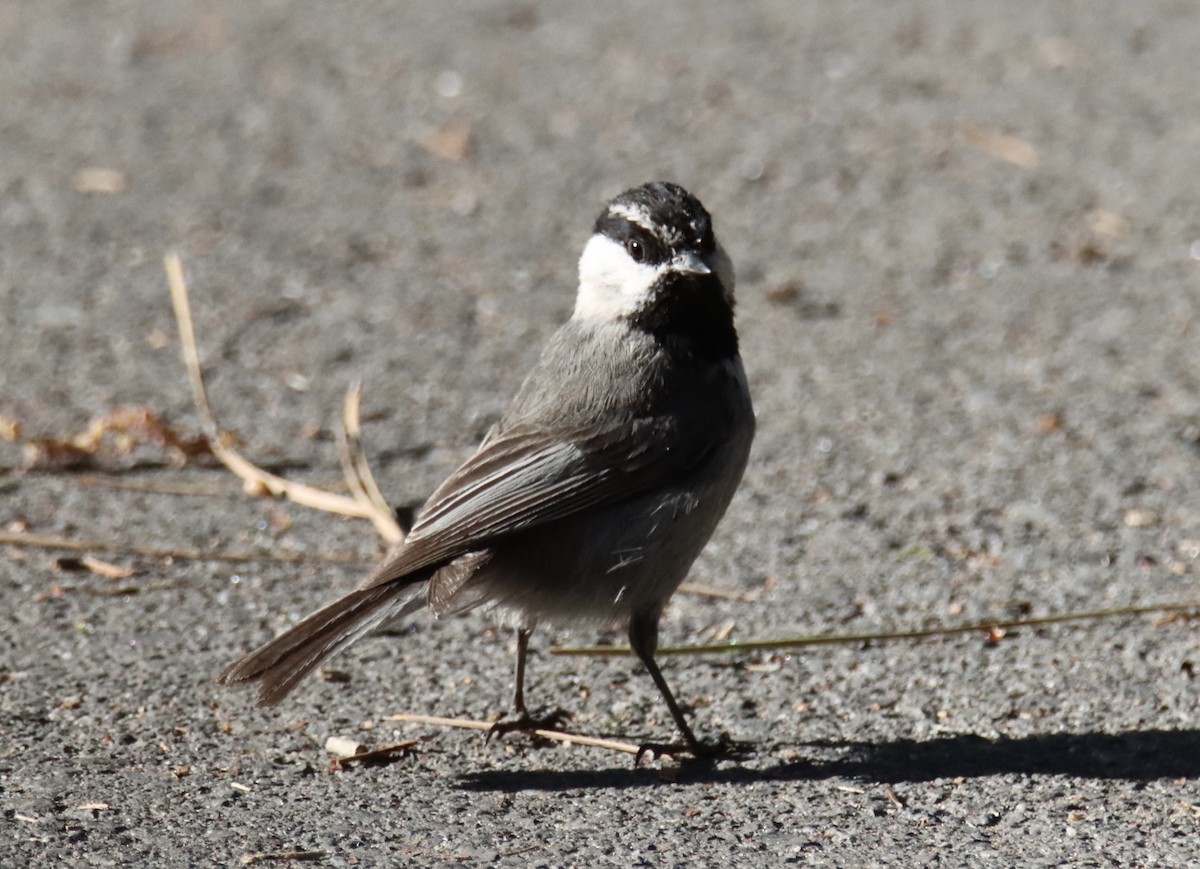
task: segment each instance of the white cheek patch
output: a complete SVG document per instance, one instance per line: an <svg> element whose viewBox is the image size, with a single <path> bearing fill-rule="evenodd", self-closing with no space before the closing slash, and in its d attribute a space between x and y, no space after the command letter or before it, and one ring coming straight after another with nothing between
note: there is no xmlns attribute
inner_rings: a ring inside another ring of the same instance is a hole
<svg viewBox="0 0 1200 869"><path fill-rule="evenodd" d="M579 263L580 284L574 314L575 318L604 321L612 321L633 315L648 300L651 288L661 275L663 268L634 262L622 245L602 235L594 235L585 247Z"/></svg>

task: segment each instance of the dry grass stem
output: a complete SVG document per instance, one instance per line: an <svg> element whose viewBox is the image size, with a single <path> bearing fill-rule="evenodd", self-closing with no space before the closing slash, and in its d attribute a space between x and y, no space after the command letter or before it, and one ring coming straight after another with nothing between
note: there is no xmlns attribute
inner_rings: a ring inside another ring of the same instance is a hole
<svg viewBox="0 0 1200 869"><path fill-rule="evenodd" d="M381 537L390 545L398 544L404 538L404 531L397 522L374 478L361 443L360 407L361 403L361 381L356 380L349 386L343 407L342 426L338 436L339 452L345 479L356 500L361 504L370 505L372 512L371 519Z"/></svg>
<svg viewBox="0 0 1200 869"><path fill-rule="evenodd" d="M599 748L636 755L641 751L639 746L623 742L592 737L552 730L538 729L531 731L533 736L570 745L579 745ZM434 726L489 731L493 726L492 722L411 714L396 714L384 718L385 721L425 724Z"/></svg>
<svg viewBox="0 0 1200 869"><path fill-rule="evenodd" d="M956 626L945 626L905 631L803 636L790 638L666 647L657 649L657 655L728 654L756 651L777 651L819 645L852 644L891 640L921 639L968 633L981 634L993 642L1002 639L1006 632L1016 629L1149 614L1200 610L1200 601L1143 605L1011 620L996 620ZM550 654L572 656L623 656L632 654L631 648L616 646L551 648Z"/></svg>
<svg viewBox="0 0 1200 869"><path fill-rule="evenodd" d="M190 380L195 404L202 420L209 445L217 459L243 481L246 491L253 494L266 493L308 507L345 516L370 519L388 543L398 541L403 535L389 511L384 518L371 502L339 495L291 481L261 469L246 459L223 440L204 385L185 279L180 258L175 253L168 253L164 259L175 315L181 338L183 360Z"/></svg>

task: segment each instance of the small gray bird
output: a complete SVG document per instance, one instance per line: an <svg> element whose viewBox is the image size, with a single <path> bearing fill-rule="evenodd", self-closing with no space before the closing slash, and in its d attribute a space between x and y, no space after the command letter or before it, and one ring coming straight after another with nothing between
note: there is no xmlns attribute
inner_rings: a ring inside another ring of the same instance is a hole
<svg viewBox="0 0 1200 869"><path fill-rule="evenodd" d="M697 740L655 661L660 614L723 516L747 465L755 423L734 325L734 276L731 262L715 238L710 216L698 200L678 185L657 181L625 191L604 207L579 262L580 283L573 316L551 339L502 419L489 431L477 452L447 479L423 505L408 536L357 589L315 613L219 674L222 684L257 682L259 705L275 705L322 662L384 624L427 605L437 616L494 606L518 633L514 705L520 728L535 725L525 706L523 686L527 641L537 623L627 625L630 644L652 677L693 755L717 750Z"/></svg>

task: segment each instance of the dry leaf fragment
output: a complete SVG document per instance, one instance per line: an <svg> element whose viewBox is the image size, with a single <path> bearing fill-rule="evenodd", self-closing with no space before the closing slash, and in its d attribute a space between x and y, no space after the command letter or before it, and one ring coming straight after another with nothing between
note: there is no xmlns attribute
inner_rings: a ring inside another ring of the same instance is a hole
<svg viewBox="0 0 1200 869"><path fill-rule="evenodd" d="M736 621L727 621L713 632L711 638L711 642L721 642L727 640L732 633L736 626Z"/></svg>
<svg viewBox="0 0 1200 869"><path fill-rule="evenodd" d="M122 579L135 575L136 571L132 568L113 564L91 556L83 556L80 560L81 565L93 573L112 579Z"/></svg>
<svg viewBox="0 0 1200 869"><path fill-rule="evenodd" d="M1126 527L1135 528L1141 528L1153 526L1158 523L1158 517L1153 511L1141 509L1130 509L1125 512L1123 521Z"/></svg>
<svg viewBox="0 0 1200 869"><path fill-rule="evenodd" d="M1097 209L1088 214L1088 223L1092 232L1116 240L1123 240L1128 234L1131 226L1127 219L1113 212L1102 209Z"/></svg>
<svg viewBox="0 0 1200 869"><path fill-rule="evenodd" d="M801 297L802 286L801 281L795 280L793 281L787 281L775 287L767 289L765 296L767 300L773 304L782 305L791 304L798 301Z"/></svg>
<svg viewBox="0 0 1200 869"><path fill-rule="evenodd" d="M331 770L338 771L345 769L348 764L356 763L366 765L377 765L386 764L398 759L409 756L419 741L411 740L368 751L360 751L351 756L335 757L330 764Z"/></svg>
<svg viewBox="0 0 1200 869"><path fill-rule="evenodd" d="M1194 560L1200 558L1200 540L1192 539L1180 540L1177 546L1177 550L1180 555L1188 559Z"/></svg>
<svg viewBox="0 0 1200 869"><path fill-rule="evenodd" d="M73 185L76 191L83 193L114 194L124 192L127 188L127 180L125 174L118 170L104 167L88 167L77 172L73 180Z"/></svg>
<svg viewBox="0 0 1200 869"><path fill-rule="evenodd" d="M1194 621L1196 617L1196 613L1178 612L1174 612L1165 615L1154 620L1153 625L1154 629L1160 629L1169 625L1187 623Z"/></svg>
<svg viewBox="0 0 1200 869"><path fill-rule="evenodd" d="M1058 410L1038 415L1036 423L1038 434L1049 434L1060 431L1064 428L1065 422L1065 417L1063 413Z"/></svg>
<svg viewBox="0 0 1200 869"><path fill-rule="evenodd" d="M777 672L782 669L783 664L780 658L776 656L772 656L765 660L760 662L745 665L746 672L755 673L772 673Z"/></svg>
<svg viewBox="0 0 1200 869"><path fill-rule="evenodd" d="M84 466L91 462L94 452L77 446L69 441L50 439L40 439L24 444L24 459L26 468L32 470L68 470Z"/></svg>
<svg viewBox="0 0 1200 869"><path fill-rule="evenodd" d="M182 467L189 459L211 456L212 452L207 440L202 436L186 436L166 424L153 410L144 407L121 410L109 416L109 427L128 434L139 442L152 444L168 450L173 453L172 462Z"/></svg>
<svg viewBox="0 0 1200 869"><path fill-rule="evenodd" d="M803 320L834 319L841 315L841 306L838 302L811 298L806 292L802 282L793 278L767 290L766 297L770 303L783 307L790 307Z"/></svg>
<svg viewBox="0 0 1200 869"><path fill-rule="evenodd" d="M42 438L28 440L25 445L26 468L41 470L69 470L91 464L101 452L107 440L114 455L127 455L140 445L151 445L168 451L173 465L181 467L193 458L212 455L207 440L202 436L185 436L165 422L149 407L119 407L104 415L93 418L85 430L67 438Z"/></svg>
<svg viewBox="0 0 1200 869"><path fill-rule="evenodd" d="M21 434L21 424L19 420L3 416L0 416L0 440L8 442L13 442L20 438Z"/></svg>
<svg viewBox="0 0 1200 869"><path fill-rule="evenodd" d="M363 747L361 743L351 738L336 736L329 736L326 741L324 747L327 752L334 755L339 758L348 758L362 753Z"/></svg>
<svg viewBox="0 0 1200 869"><path fill-rule="evenodd" d="M991 132L974 125L965 125L959 132L966 143L977 150L1021 168L1029 169L1036 168L1040 161L1039 153L1033 144L1014 136Z"/></svg>
<svg viewBox="0 0 1200 869"><path fill-rule="evenodd" d="M142 590L137 586L116 586L109 588L98 589L92 588L85 588L84 591L94 596L101 597L110 597L131 596L139 594Z"/></svg>
<svg viewBox="0 0 1200 869"><path fill-rule="evenodd" d="M261 479L255 478L243 479L243 491L248 497L255 498L260 498L270 496L274 494L266 482Z"/></svg>
<svg viewBox="0 0 1200 869"><path fill-rule="evenodd" d="M1043 61L1052 68L1063 69L1074 67L1080 62L1081 52L1080 48L1076 43L1061 37L1048 37L1039 41L1037 46Z"/></svg>
<svg viewBox="0 0 1200 869"><path fill-rule="evenodd" d="M422 141L421 145L427 152L441 160L456 163L466 159L472 151L470 126L464 122L452 120L446 122Z"/></svg>

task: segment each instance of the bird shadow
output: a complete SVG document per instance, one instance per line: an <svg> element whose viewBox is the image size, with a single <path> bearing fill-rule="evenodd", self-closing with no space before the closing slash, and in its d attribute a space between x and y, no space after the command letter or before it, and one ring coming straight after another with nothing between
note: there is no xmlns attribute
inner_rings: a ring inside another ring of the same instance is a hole
<svg viewBox="0 0 1200 869"><path fill-rule="evenodd" d="M760 767L724 761L691 760L667 771L626 766L591 770L489 770L461 776L456 784L460 789L480 792L529 790L550 791L609 788L624 789L670 784L750 784L758 782L814 781L837 778L883 783L924 782L940 779L977 778L999 775L1063 775L1081 778L1143 782L1150 780L1200 777L1200 730L1152 730L1117 733L1059 733L989 739L973 735L948 735L927 740L899 739L881 742L821 741L771 746L773 752L789 747L809 757Z"/></svg>

